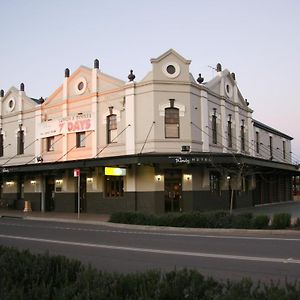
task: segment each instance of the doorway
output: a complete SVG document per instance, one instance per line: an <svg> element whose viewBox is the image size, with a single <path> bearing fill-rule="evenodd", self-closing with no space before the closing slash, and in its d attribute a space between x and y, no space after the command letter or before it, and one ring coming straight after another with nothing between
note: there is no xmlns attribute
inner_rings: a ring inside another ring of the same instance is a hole
<svg viewBox="0 0 300 300"><path fill-rule="evenodd" d="M80 212L86 212L87 207L86 192L86 186L87 186L86 182L86 178L87 178L86 174L81 173L80 176ZM75 182L76 186L76 190L75 205L75 212L78 212L78 181L77 183L78 178L77 176Z"/></svg>
<svg viewBox="0 0 300 300"><path fill-rule="evenodd" d="M46 184L45 189L45 211L53 211L55 207L54 203L55 189L55 181L54 176L46 176L45 180Z"/></svg>
<svg viewBox="0 0 300 300"><path fill-rule="evenodd" d="M165 194L165 212L177 212L182 211L183 206L182 197L182 172L183 171L174 169L176 170L171 169L173 170L165 170L165 178L164 182L165 186L164 188Z"/></svg>

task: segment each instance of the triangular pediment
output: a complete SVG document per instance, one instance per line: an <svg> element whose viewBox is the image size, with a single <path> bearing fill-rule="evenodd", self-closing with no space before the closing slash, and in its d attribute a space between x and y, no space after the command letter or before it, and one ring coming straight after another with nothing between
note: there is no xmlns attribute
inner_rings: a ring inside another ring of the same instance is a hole
<svg viewBox="0 0 300 300"><path fill-rule="evenodd" d="M172 48L170 49L158 57L157 58L153 58L150 60L152 64L153 63L157 63L161 61L167 57L172 56L178 57L176 58L186 64L190 64L191 62L191 60L187 60L177 52L173 49Z"/></svg>

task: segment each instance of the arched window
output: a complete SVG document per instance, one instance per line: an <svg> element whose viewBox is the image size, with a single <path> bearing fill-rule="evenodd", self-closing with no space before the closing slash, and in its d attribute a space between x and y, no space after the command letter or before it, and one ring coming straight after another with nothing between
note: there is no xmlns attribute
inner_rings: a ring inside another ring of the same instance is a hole
<svg viewBox="0 0 300 300"><path fill-rule="evenodd" d="M115 139L117 135L117 115L112 113L113 107L109 107L110 112L110 116L109 114L106 119L107 119L107 144L114 142L117 142L113 139Z"/></svg>
<svg viewBox="0 0 300 300"><path fill-rule="evenodd" d="M174 99L170 99L170 106L171 107L165 108L165 138L179 138L179 127L180 129L179 122L179 109L175 107L174 106Z"/></svg>

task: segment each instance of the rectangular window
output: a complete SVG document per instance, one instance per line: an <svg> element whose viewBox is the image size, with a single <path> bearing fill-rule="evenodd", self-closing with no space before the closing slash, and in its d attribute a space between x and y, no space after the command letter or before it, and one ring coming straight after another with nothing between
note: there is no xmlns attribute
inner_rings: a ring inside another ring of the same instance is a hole
<svg viewBox="0 0 300 300"><path fill-rule="evenodd" d="M3 145L3 134L0 134L0 157L4 156L3 155L3 148L4 150Z"/></svg>
<svg viewBox="0 0 300 300"><path fill-rule="evenodd" d="M286 144L284 140L283 143L283 159L286 159Z"/></svg>
<svg viewBox="0 0 300 300"><path fill-rule="evenodd" d="M272 161L273 157L273 143L272 136L270 136L269 139L270 154L270 158Z"/></svg>
<svg viewBox="0 0 300 300"><path fill-rule="evenodd" d="M105 183L105 197L123 197L124 193L124 177L122 176L106 176L104 177Z"/></svg>
<svg viewBox="0 0 300 300"><path fill-rule="evenodd" d="M77 132L76 135L76 146L77 148L84 147L85 147L85 132Z"/></svg>
<svg viewBox="0 0 300 300"><path fill-rule="evenodd" d="M17 154L19 155L24 154L24 132L23 130L19 130L17 134Z"/></svg>
<svg viewBox="0 0 300 300"><path fill-rule="evenodd" d="M117 135L117 115L113 114L107 116L107 142L108 144L114 141Z"/></svg>
<svg viewBox="0 0 300 300"><path fill-rule="evenodd" d="M243 124L241 127L241 151L245 151L245 128Z"/></svg>
<svg viewBox="0 0 300 300"><path fill-rule="evenodd" d="M174 107L169 107L165 109L165 138L179 138L179 109Z"/></svg>
<svg viewBox="0 0 300 300"><path fill-rule="evenodd" d="M216 115L213 115L212 118L212 140L213 144L217 144L217 119Z"/></svg>
<svg viewBox="0 0 300 300"><path fill-rule="evenodd" d="M210 173L210 191L213 192L219 192L220 190L220 175L216 173Z"/></svg>
<svg viewBox="0 0 300 300"><path fill-rule="evenodd" d="M256 153L259 153L260 151L260 146L259 148L260 143L259 138L259 132L256 132Z"/></svg>
<svg viewBox="0 0 300 300"><path fill-rule="evenodd" d="M47 137L47 150L48 152L53 151L54 151L54 138L52 135L51 137Z"/></svg>
<svg viewBox="0 0 300 300"><path fill-rule="evenodd" d="M228 121L228 147L231 148L232 148L232 122L230 121Z"/></svg>

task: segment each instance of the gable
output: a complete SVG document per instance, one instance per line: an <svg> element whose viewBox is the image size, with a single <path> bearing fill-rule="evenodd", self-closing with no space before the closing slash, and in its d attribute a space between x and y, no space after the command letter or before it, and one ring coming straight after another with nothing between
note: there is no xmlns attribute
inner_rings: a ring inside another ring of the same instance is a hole
<svg viewBox="0 0 300 300"><path fill-rule="evenodd" d="M191 61L184 58L174 50L171 49L161 55L157 58L154 58L150 60L152 64L153 69L152 73L153 77L153 80L176 81L190 81L189 65Z"/></svg>
<svg viewBox="0 0 300 300"><path fill-rule="evenodd" d="M241 107L250 111L251 111L246 102L240 91L234 78L235 75L231 73L226 69L222 71L217 72L217 74L212 80L208 81L205 85L209 90L216 94L222 96L220 97L224 97L230 101L237 104Z"/></svg>
<svg viewBox="0 0 300 300"><path fill-rule="evenodd" d="M26 96L25 92L21 92L14 87L11 87L6 93L3 98L1 104L2 108L1 112L3 117L4 116L14 114L20 112L22 109L22 112L29 110L31 110L35 108L37 104L34 100Z"/></svg>

